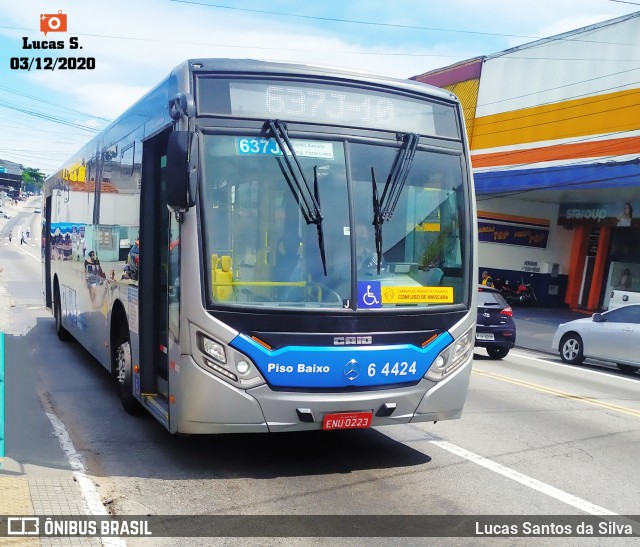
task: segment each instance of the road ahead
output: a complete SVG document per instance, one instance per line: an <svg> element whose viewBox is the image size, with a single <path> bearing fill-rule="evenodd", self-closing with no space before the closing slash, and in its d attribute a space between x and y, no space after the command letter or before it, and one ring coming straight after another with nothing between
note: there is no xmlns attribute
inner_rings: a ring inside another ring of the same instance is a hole
<svg viewBox="0 0 640 547"><path fill-rule="evenodd" d="M132 418L121 409L111 378L77 343L62 344L56 337L52 318L41 306L39 247L1 246L0 262L5 268L0 283L10 293L14 306L1 318L5 333L7 394L6 457L0 470L0 489L7 486L9 479L26 481L35 508L35 485L68 484L77 490L63 495L77 501L77 512L103 511L124 515L256 514L267 515L337 514L342 515L423 514L446 515L640 515L640 480L636 469L640 442L640 378L562 364L557 358L514 349L504 361L489 360L482 349L476 355L467 405L462 420L364 430L297 434L172 437L150 417ZM174 545L175 538L146 540L127 538L128 545ZM202 539L188 544L219 544L216 540ZM281 544L281 540L261 540L259 544ZM298 544L318 544L312 537ZM539 545L556 540L538 538Z"/></svg>

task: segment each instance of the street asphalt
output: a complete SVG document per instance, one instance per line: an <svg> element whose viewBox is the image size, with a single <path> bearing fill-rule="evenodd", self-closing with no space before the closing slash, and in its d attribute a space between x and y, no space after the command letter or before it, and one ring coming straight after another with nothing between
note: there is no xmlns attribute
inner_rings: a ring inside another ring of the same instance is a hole
<svg viewBox="0 0 640 547"><path fill-rule="evenodd" d="M516 347L558 355L558 348L552 348L552 342L554 334L559 324L581 318L590 317L592 313L572 310L565 308L542 308L534 307L513 307L513 318L516 325Z"/></svg>

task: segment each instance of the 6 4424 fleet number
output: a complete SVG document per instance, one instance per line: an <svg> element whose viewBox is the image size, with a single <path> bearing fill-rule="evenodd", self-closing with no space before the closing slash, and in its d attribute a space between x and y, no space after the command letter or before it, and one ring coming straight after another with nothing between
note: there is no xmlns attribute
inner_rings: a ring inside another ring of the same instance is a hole
<svg viewBox="0 0 640 547"><path fill-rule="evenodd" d="M416 360L411 363L402 360L402 362L386 363L381 367L375 363L370 363L367 368L367 373L369 377L373 377L379 374L386 376L399 376L397 377L415 375L417 372Z"/></svg>

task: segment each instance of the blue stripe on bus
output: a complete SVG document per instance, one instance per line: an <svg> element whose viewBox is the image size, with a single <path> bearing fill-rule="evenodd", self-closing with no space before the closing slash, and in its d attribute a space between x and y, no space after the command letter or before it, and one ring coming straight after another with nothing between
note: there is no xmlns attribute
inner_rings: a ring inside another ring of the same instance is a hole
<svg viewBox="0 0 640 547"><path fill-rule="evenodd" d="M444 332L423 348L412 345L320 347L316 346L290 346L271 351L244 335L238 335L230 345L248 356L258 368L268 383L275 387L308 388L333 388L377 386L417 382L422 378L440 352L453 342L453 338L448 332Z"/></svg>

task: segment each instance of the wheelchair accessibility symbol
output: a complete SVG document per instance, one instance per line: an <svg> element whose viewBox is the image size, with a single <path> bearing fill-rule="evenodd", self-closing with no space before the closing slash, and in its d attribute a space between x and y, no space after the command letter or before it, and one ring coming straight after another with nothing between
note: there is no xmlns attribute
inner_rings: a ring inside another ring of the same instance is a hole
<svg viewBox="0 0 640 547"><path fill-rule="evenodd" d="M381 285L379 281L358 281L358 308L379 308L382 306L381 301Z"/></svg>

